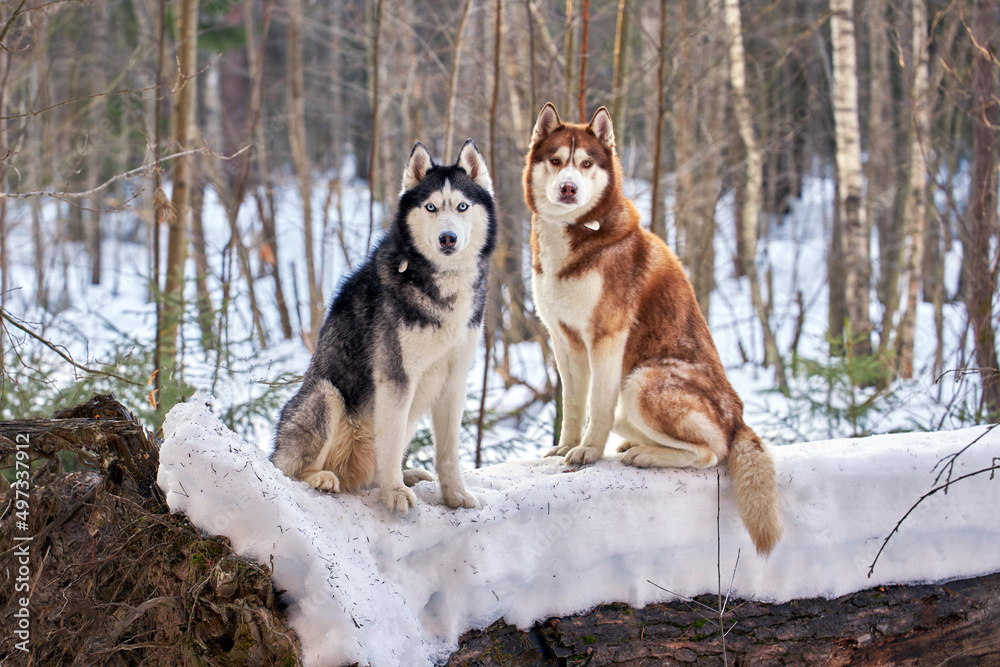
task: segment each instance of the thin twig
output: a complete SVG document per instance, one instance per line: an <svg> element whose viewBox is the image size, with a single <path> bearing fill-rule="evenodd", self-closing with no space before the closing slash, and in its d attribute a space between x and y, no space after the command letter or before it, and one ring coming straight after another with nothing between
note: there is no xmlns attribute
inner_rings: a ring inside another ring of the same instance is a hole
<svg viewBox="0 0 1000 667"><path fill-rule="evenodd" d="M960 450L941 459L936 463L932 471L943 464L942 468L934 480L934 484L938 484L947 470L946 483L950 482L956 460L961 455L987 435L1000 424L990 424L983 433Z"/></svg>
<svg viewBox="0 0 1000 667"><path fill-rule="evenodd" d="M726 642L726 633L724 627L724 618L725 610L731 590L727 591L725 603L723 602L721 586L721 474L719 468L716 466L717 486L717 583L718 605L717 612L722 644L723 661L725 666L728 667L728 658ZM735 577L735 569L734 567L733 580Z"/></svg>
<svg viewBox="0 0 1000 667"><path fill-rule="evenodd" d="M12 28L14 23L21 13L27 0L21 0L21 2L11 15L0 34L0 44L4 41Z"/></svg>
<svg viewBox="0 0 1000 667"><path fill-rule="evenodd" d="M924 500L942 490L948 489L950 485L969 478L989 472L991 474L990 479L994 479L995 472L1000 470L1000 457L994 457L990 466L986 468L964 475L949 481L932 489L919 498L904 515L885 539L875 558L871 563L868 574L868 579L872 576L876 563L893 535L898 532L902 524L909 516Z"/></svg>
<svg viewBox="0 0 1000 667"><path fill-rule="evenodd" d="M103 190L118 181L144 175L159 168L159 164L164 161L178 158L195 153L208 154L225 161L233 159L249 149L250 145L248 144L229 156L216 155L208 148L202 148L190 149L159 158L152 162L115 176L101 184L89 190L77 192L36 191L24 193L12 193L0 192L0 198L6 198L13 199L40 196L51 196L65 199L84 198Z"/></svg>
<svg viewBox="0 0 1000 667"><path fill-rule="evenodd" d="M35 333L15 318L13 318L4 310L0 307L0 320L5 320L31 337L35 339L53 351L74 367L90 375L100 375L114 378L135 386L144 386L144 384L109 371L93 369L78 363L65 351L58 346Z"/></svg>
<svg viewBox="0 0 1000 667"><path fill-rule="evenodd" d="M14 120L37 116L61 107L103 97L109 97L126 94L132 94L157 90L164 86L174 87L179 83L187 79L197 77L212 65L208 65L197 74L189 77L180 77L172 81L150 86L134 88L129 88L85 95L54 103L42 108L15 114L0 116L0 121ZM33 11L39 8L32 8L27 11Z"/></svg>
<svg viewBox="0 0 1000 667"><path fill-rule="evenodd" d="M699 601L696 599L685 596L671 590L663 587L650 580L646 579L648 583L661 590L675 596L680 599L686 602L695 604L709 611L714 613L716 609Z"/></svg>

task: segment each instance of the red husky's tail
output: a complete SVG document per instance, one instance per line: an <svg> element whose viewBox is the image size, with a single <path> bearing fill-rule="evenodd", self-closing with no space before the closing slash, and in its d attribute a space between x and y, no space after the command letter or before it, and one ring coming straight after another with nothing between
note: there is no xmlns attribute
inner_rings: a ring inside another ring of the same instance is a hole
<svg viewBox="0 0 1000 667"><path fill-rule="evenodd" d="M782 525L779 508L774 464L758 436L745 424L737 433L730 447L727 459L738 508L743 522L759 554L767 556L772 550L782 535Z"/></svg>

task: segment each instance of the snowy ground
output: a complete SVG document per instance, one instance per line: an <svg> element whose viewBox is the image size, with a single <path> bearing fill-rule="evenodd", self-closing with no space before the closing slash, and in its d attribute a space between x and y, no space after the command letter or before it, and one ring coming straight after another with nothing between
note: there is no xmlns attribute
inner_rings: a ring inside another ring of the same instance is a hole
<svg viewBox="0 0 1000 667"><path fill-rule="evenodd" d="M880 584L939 581L1000 571L1000 527L994 510L1000 503L1000 480L987 473L960 478L1000 463L1000 430L992 427L791 445L771 449L777 464L785 536L767 562L757 557L738 518L726 471L638 470L621 465L616 456L574 471L555 459L514 461L464 473L484 509L453 511L442 506L434 482L416 486L419 505L404 516L389 513L379 504L377 490L342 496L326 495L285 477L268 462L265 450L230 433L201 398L174 408L165 422L159 482L173 511L182 511L207 534L227 534L237 552L274 567L275 586L286 591L289 620L300 636L308 665L426 665L445 659L464 630L485 626L502 617L523 627L546 617L584 611L601 602L624 602L634 605L720 590L738 597L780 601L813 596L831 597ZM932 494L907 517L867 576L880 548L901 518L925 494L951 479L950 491Z"/></svg>

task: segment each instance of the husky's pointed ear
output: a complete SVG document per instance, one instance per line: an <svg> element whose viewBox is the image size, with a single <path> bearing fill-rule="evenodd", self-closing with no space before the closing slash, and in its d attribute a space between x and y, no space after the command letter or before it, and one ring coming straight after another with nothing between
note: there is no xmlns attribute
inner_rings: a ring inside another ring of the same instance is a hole
<svg viewBox="0 0 1000 667"><path fill-rule="evenodd" d="M491 178L487 168L486 162L472 139L468 139L461 148L456 165L464 170L475 182L486 190L493 196L493 187Z"/></svg>
<svg viewBox="0 0 1000 667"><path fill-rule="evenodd" d="M589 124L588 129L593 132L598 139L606 148L613 149L615 146L615 140L613 127L611 117L606 107L603 106L596 111Z"/></svg>
<svg viewBox="0 0 1000 667"><path fill-rule="evenodd" d="M421 142L417 142L413 148L405 166L402 182L402 191L405 192L413 188L420 183L428 171L434 164L430 155L426 148Z"/></svg>
<svg viewBox="0 0 1000 667"><path fill-rule="evenodd" d="M535 146L539 142L546 138L562 125L562 123L555 107L552 103L546 103L539 115L534 126L531 142L531 146Z"/></svg>

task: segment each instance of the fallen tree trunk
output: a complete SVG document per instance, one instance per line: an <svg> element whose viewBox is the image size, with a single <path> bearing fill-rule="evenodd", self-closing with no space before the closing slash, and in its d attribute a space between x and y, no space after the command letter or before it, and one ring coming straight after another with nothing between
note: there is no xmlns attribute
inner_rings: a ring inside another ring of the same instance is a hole
<svg viewBox="0 0 1000 667"><path fill-rule="evenodd" d="M168 514L155 480L159 457L155 441L125 408L108 396L99 398L47 420L0 422L0 468L9 468L22 450L34 461L25 527L12 509L17 491L0 479L5 509L0 519L0 570L18 573L20 536L29 536L30 638L23 653L11 631L0 634L0 662L47 664L116 663L238 665L291 664L299 659L296 637L287 626L271 582L270 569L234 555L226 538L202 536L182 515ZM499 620L485 630L466 633L448 664L462 667L558 665L939 665L1000 666L1000 577L1000 573L937 585L883 586L829 600L814 598L779 604L731 601L720 619L716 595L637 608L619 604L603 605L584 615L550 618L524 632ZM0 626L13 629L20 609L17 595L0 604ZM62 471L67 462L83 470Z"/></svg>
<svg viewBox="0 0 1000 667"><path fill-rule="evenodd" d="M625 605L604 605L584 615L550 619L524 632L499 620L487 629L467 633L447 665L455 667L585 665L667 666L672 665L870 665L964 665L980 667L1000 665L1000 573L936 585L892 586L879 587L829 600L818 598L771 604L749 601L731 601L723 617L725 640L720 632L717 597L708 595L689 601L678 601L635 609Z"/></svg>

